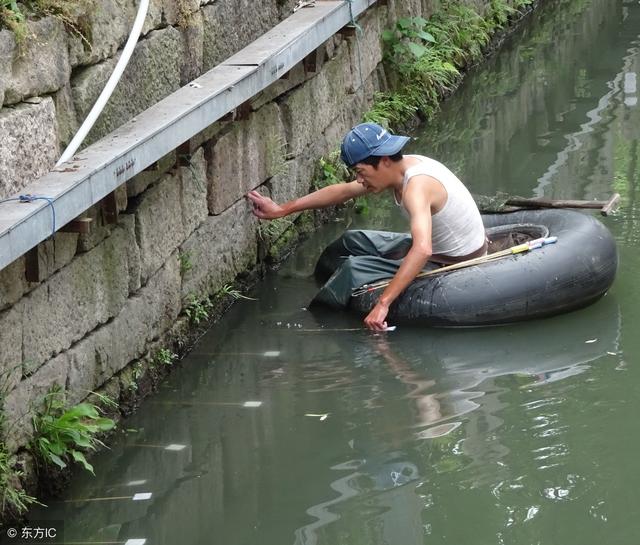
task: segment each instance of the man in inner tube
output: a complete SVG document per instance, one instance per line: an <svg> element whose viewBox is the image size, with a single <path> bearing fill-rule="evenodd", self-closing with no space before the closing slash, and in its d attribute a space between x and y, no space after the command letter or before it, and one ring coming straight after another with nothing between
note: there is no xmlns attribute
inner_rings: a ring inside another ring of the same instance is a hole
<svg viewBox="0 0 640 545"><path fill-rule="evenodd" d="M262 219L275 219L297 212L340 204L364 194L390 191L396 204L404 208L409 217L412 241L410 248L399 264L392 280L364 320L369 329L380 331L387 328L386 318L391 304L413 280L429 261L440 264L449 264L485 255L487 251L485 231L479 211L470 193L458 178L444 165L430 158L419 155L403 155L401 151L410 137L393 135L376 123L362 123L347 132L341 146L341 160L357 174L355 181L327 186L298 199L279 204L255 191L248 192L247 197L252 203L254 215Z"/></svg>

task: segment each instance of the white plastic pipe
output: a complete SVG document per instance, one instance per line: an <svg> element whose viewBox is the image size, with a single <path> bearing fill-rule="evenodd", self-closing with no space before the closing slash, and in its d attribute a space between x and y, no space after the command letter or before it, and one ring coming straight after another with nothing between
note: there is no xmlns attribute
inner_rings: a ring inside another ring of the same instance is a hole
<svg viewBox="0 0 640 545"><path fill-rule="evenodd" d="M70 159L75 153L80 146L91 129L107 103L128 63L137 43L140 34L147 14L149 4L149 0L141 0L137 14L130 34L126 44L114 70L97 100L85 120L72 140L69 144L56 164L56 167Z"/></svg>

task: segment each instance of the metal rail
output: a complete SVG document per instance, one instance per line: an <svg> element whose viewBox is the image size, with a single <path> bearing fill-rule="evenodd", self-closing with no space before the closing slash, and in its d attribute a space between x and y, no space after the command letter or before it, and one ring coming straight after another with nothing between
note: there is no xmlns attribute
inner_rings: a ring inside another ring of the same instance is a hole
<svg viewBox="0 0 640 545"><path fill-rule="evenodd" d="M56 230L73 220L131 178L251 98L278 79L366 9L378 0L344 0L339 1L317 1L314 7L301 9L238 53L145 111L24 189L21 193L46 197L51 201L5 202L0 204L0 270L52 235L52 206L55 210Z"/></svg>

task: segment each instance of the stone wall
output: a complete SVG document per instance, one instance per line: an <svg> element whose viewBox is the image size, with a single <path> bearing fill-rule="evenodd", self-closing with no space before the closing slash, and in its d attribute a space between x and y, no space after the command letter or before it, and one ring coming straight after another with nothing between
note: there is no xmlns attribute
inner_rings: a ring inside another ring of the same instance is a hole
<svg viewBox="0 0 640 545"><path fill-rule="evenodd" d="M317 70L308 73L300 65L254 98L249 118L216 123L192 140L192 147L187 157L171 154L120 188L116 195L120 214L117 224L108 224L98 206L89 211L94 225L90 234L59 233L38 247L41 282L26 282L24 256L0 272L0 398L3 402L5 441L12 452L25 445L31 433L30 415L53 384L65 389L70 403L77 403L99 388L106 388L115 399L124 396L134 362L151 359L158 348L171 345L188 324L183 310L191 303L213 293L259 262L258 224L243 196L248 190L258 187L278 200L300 196L309 190L316 158L336 148L342 134L360 119L382 82L380 35L399 15L429 15L437 2L389 0L384 6L370 8L359 20L364 32L359 38L334 36L319 48ZM99 0L85 15L91 47L53 16L28 23L32 37L19 46L9 31L0 31L0 198L15 193L50 168L99 94L116 61L135 14L134 0ZM93 142L243 47L290 14L294 0L152 0L144 32L124 77L89 138Z"/></svg>

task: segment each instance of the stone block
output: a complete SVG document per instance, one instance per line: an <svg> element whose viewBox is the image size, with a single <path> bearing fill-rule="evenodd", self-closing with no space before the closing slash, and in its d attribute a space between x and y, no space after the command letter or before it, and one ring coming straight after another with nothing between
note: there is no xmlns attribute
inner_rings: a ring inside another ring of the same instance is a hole
<svg viewBox="0 0 640 545"><path fill-rule="evenodd" d="M317 158L309 153L302 155L287 163L288 167L286 171L272 178L269 183L271 199L279 203L285 202L302 196L308 193L311 189Z"/></svg>
<svg viewBox="0 0 640 545"><path fill-rule="evenodd" d="M181 84L185 85L195 79L202 74L203 70L204 24L202 13L197 12L189 15L182 25L180 25L184 43L184 52L181 69Z"/></svg>
<svg viewBox="0 0 640 545"><path fill-rule="evenodd" d="M65 266L70 263L76 254L78 243L78 234L74 233L69 233L57 232L54 236L41 243L37 246L38 250L38 257L40 264L40 268L43 279L48 277Z"/></svg>
<svg viewBox="0 0 640 545"><path fill-rule="evenodd" d="M243 197L246 193L277 173L282 169L286 160L286 141L284 128L279 109L276 104L269 104L252 114L248 120L234 123L228 132L218 138L209 150L208 164L209 196L209 213L219 214Z"/></svg>
<svg viewBox="0 0 640 545"><path fill-rule="evenodd" d="M37 20L29 21L27 25L29 36L14 55L11 71L5 90L4 104L14 104L20 102L27 98L54 92L63 87L68 80L71 73L71 66L69 60L66 33L62 21L55 17L47 17Z"/></svg>
<svg viewBox="0 0 640 545"><path fill-rule="evenodd" d="M145 191L149 186L162 178L176 163L176 152L172 151L157 161L157 164L147 170L143 171L126 182L127 194L128 198L136 197Z"/></svg>
<svg viewBox="0 0 640 545"><path fill-rule="evenodd" d="M184 28L188 26L189 20L193 14L199 10L200 4L200 0L163 0L162 4L163 12L163 17L167 24Z"/></svg>
<svg viewBox="0 0 640 545"><path fill-rule="evenodd" d="M38 369L43 363L82 338L99 324L104 323L119 313L128 297L129 289L129 273L127 260L122 258L122 250L134 242L127 239L128 233L123 229L115 229L112 235L94 249L79 256L24 298L23 329L24 333L23 344L24 373L28 375Z"/></svg>
<svg viewBox="0 0 640 545"><path fill-rule="evenodd" d="M83 213L84 216L92 220L89 232L80 234L78 240L78 253L84 253L89 251L94 248L111 235L115 225L105 223L101 204L96 204Z"/></svg>
<svg viewBox="0 0 640 545"><path fill-rule="evenodd" d="M80 125L77 118L71 89L71 85L68 83L57 92L52 95L54 100L55 114L57 122L58 136L60 143L60 150L65 149L76 133Z"/></svg>
<svg viewBox="0 0 640 545"><path fill-rule="evenodd" d="M256 232L257 220L253 215L247 202L242 200L218 216L209 216L206 220L187 240L180 248L181 252L189 254L192 268L184 274L182 284L182 296L185 301L191 294L199 297L215 292L246 268L256 263L257 257L257 243Z"/></svg>
<svg viewBox="0 0 640 545"><path fill-rule="evenodd" d="M47 172L54 166L58 156L58 144L54 106L52 98L48 97L43 99L36 99L31 103L24 103L14 107L6 107L0 110L0 133L3 137L0 146L0 198L18 193L30 183Z"/></svg>
<svg viewBox="0 0 640 545"><path fill-rule="evenodd" d="M22 373L22 305L17 305L11 309L0 313L0 399L17 386L21 379Z"/></svg>
<svg viewBox="0 0 640 545"><path fill-rule="evenodd" d="M185 239L189 235L205 220L208 215L207 196L206 164L204 156L204 150L200 148L190 157L190 166L179 168L178 175L180 179L181 189L181 194L182 216L184 228L184 235Z"/></svg>
<svg viewBox="0 0 640 545"><path fill-rule="evenodd" d="M322 136L323 131L339 116L347 96L347 89L353 88L351 70L349 62L349 49L347 43L343 42L339 47L336 56L324 65L322 71L299 88L291 92L281 103L282 114L285 125L289 152L294 155L298 155L309 148L317 145Z"/></svg>
<svg viewBox="0 0 640 545"><path fill-rule="evenodd" d="M128 39L137 10L137 4L129 0L91 0L78 8L77 19L82 22L77 25L83 36L78 32L69 33L69 54L72 67L95 64L115 55Z"/></svg>
<svg viewBox="0 0 640 545"><path fill-rule="evenodd" d="M73 403L81 401L89 392L101 386L129 363L143 355L147 349L147 344L169 330L179 314L181 306L180 291L180 272L177 258L174 254L135 296L129 299L121 313L108 323L98 328L66 353L69 360L69 370L67 387L69 400Z"/></svg>
<svg viewBox="0 0 640 545"><path fill-rule="evenodd" d="M64 389L67 379L69 363L66 354L61 354L47 363L32 375L22 380L12 391L8 393L4 401L5 428L7 432L7 446L10 452L15 451L18 447L26 445L33 435L32 417L41 406L45 396L53 387L58 386Z"/></svg>
<svg viewBox="0 0 640 545"><path fill-rule="evenodd" d="M157 31L153 31L144 39L139 42L119 83L102 113L85 141L86 146L99 139L179 88L183 53L183 41L179 31L170 27ZM79 120L86 117L114 69L118 58L112 58L102 63L82 69L71 81L74 103Z"/></svg>
<svg viewBox="0 0 640 545"><path fill-rule="evenodd" d="M18 301L28 290L28 284L25 278L25 260L22 256L0 271L0 310L4 310Z"/></svg>
<svg viewBox="0 0 640 545"><path fill-rule="evenodd" d="M126 247L126 251L128 264L129 280L129 294L135 293L141 287L141 262L140 253L136 238L136 219L134 214L121 214L119 220L119 227L125 230L126 234L126 238L129 242Z"/></svg>
<svg viewBox="0 0 640 545"><path fill-rule="evenodd" d="M154 30L161 28L163 24L163 4L166 0L150 0L147 15L141 34L144 36Z"/></svg>
<svg viewBox="0 0 640 545"><path fill-rule="evenodd" d="M279 15L276 3L271 0L238 0L234 2L224 1L218 1L202 8L204 27L203 71L207 71L237 52L276 25L279 20Z"/></svg>
<svg viewBox="0 0 640 545"><path fill-rule="evenodd" d="M4 101L4 92L11 76L11 70L16 47L16 43L14 34L8 30L0 30L0 108Z"/></svg>
<svg viewBox="0 0 640 545"><path fill-rule="evenodd" d="M158 270L185 239L184 227L182 218L181 187L179 176L172 174L168 174L156 185L147 190L143 195L140 203L135 213L137 239L140 251L141 267L141 278L143 283Z"/></svg>

